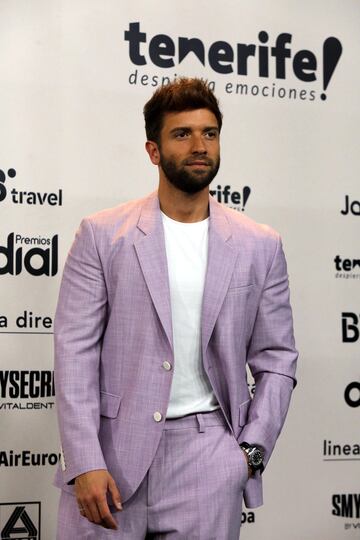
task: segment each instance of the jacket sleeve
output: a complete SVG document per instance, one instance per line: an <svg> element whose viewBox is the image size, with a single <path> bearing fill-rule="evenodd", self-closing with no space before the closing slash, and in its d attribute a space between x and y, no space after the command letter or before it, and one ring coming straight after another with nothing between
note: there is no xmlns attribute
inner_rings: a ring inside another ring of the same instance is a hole
<svg viewBox="0 0 360 540"><path fill-rule="evenodd" d="M99 377L99 367L102 338L106 322L107 294L101 263L96 247L92 226L89 220L84 219L81 223L65 263L54 324L55 372L56 401L62 451L62 466L64 483L70 483L77 476L87 471L106 468L98 437L100 418L99 404L100 400Z"/></svg>
<svg viewBox="0 0 360 540"><path fill-rule="evenodd" d="M295 372L298 354L294 342L292 313L289 301L289 292L287 268L280 238L277 235L275 251L266 278L261 297L251 340L249 345L247 361L255 382L255 393L249 409L247 423L244 427L239 437L239 442L243 441L261 446L265 450L264 466L268 462L285 420L288 409L292 391L296 384Z"/></svg>

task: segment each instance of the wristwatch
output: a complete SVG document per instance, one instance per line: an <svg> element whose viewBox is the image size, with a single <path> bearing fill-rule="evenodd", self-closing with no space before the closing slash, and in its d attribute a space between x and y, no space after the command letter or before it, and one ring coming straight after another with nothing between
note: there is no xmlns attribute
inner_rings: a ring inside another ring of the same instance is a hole
<svg viewBox="0 0 360 540"><path fill-rule="evenodd" d="M264 457L264 453L262 449L255 445L251 445L247 442L243 442L239 445L247 455L248 461L248 465L253 473L258 470L262 473L264 469L263 461Z"/></svg>

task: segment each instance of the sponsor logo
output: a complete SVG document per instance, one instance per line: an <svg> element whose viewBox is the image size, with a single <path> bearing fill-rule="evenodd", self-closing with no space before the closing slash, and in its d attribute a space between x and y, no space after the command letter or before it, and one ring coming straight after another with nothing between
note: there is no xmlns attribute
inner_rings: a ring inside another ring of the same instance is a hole
<svg viewBox="0 0 360 540"><path fill-rule="evenodd" d="M60 460L60 453L38 453L28 450L22 450L21 452L17 452L13 450L8 450L6 451L0 451L0 467L32 467L49 466L47 465L55 466Z"/></svg>
<svg viewBox="0 0 360 540"><path fill-rule="evenodd" d="M232 190L230 185L220 186L222 185L217 185L215 190L210 190L210 193L218 202L226 204L229 207L238 211L245 211L245 206L249 198L251 191L250 187L244 186L241 192Z"/></svg>
<svg viewBox="0 0 360 540"><path fill-rule="evenodd" d="M337 271L334 278L351 279L360 279L360 258L355 259L353 258L341 258L340 255L336 255L335 259L334 257L335 268Z"/></svg>
<svg viewBox="0 0 360 540"><path fill-rule="evenodd" d="M343 215L347 215L350 214L358 216L360 216L360 200L351 200L349 196L350 195L345 195L345 202L344 206L346 207L339 212Z"/></svg>
<svg viewBox="0 0 360 540"><path fill-rule="evenodd" d="M353 343L357 341L360 336L359 323L359 317L357 314L350 312L342 312L341 320L342 330L342 341L345 343Z"/></svg>
<svg viewBox="0 0 360 540"><path fill-rule="evenodd" d="M0 536L1 540L41 540L40 536L41 516L41 502L14 502L12 503L0 503Z"/></svg>
<svg viewBox="0 0 360 540"><path fill-rule="evenodd" d="M32 311L28 310L24 310L23 313L15 318L15 323L16 333L43 333L48 334L53 332L27 332L27 330L41 330L52 329L53 322L51 317L47 316L39 315L35 315ZM3 328L7 329L9 325L9 319L7 316L0 313L0 329L0 333L5 333L1 331ZM19 329L23 332L18 332ZM13 333L11 332L5 332L8 333Z"/></svg>
<svg viewBox="0 0 360 540"><path fill-rule="evenodd" d="M255 513L251 511L247 512L242 512L242 516L241 523L242 525L246 524L250 524L255 523Z"/></svg>
<svg viewBox="0 0 360 540"><path fill-rule="evenodd" d="M29 237L12 232L8 236L5 246L0 244L0 275L18 275L24 271L33 276L55 276L58 271L58 235L55 235L51 238L41 237L43 236Z"/></svg>
<svg viewBox="0 0 360 540"><path fill-rule="evenodd" d="M279 87L275 84L247 84L243 78L251 76L269 80L274 72L276 80L286 80L290 75L297 81L308 84L313 83L322 75L323 91L320 96L322 100L326 99L326 91L342 53L342 43L335 37L329 37L323 42L321 63L315 52L308 49L292 50L292 34L284 32L272 37L266 30L261 30L253 43L230 43L221 39L209 44L204 43L199 37L171 36L164 33L150 36L140 28L140 22L130 22L123 39L128 43L128 54L133 65L143 67L149 64L164 69L174 69L182 64L189 56L201 65L210 69L214 74L222 76L234 74L242 78L241 83L225 82L223 88L227 94L235 94L308 100L312 101L317 98L314 90ZM153 86L170 83L170 77L143 73L138 68L129 76L129 83ZM210 81L209 86L215 91L215 81ZM173 72L171 79L176 78L177 74Z"/></svg>
<svg viewBox="0 0 360 540"><path fill-rule="evenodd" d="M2 370L0 373L0 396L3 401L0 404L0 411L9 410L23 410L46 409L50 409L54 407L54 399L48 400L55 396L54 371L30 371L26 370L18 371L13 370L9 371ZM38 400L40 399L45 401L28 401L24 403L22 400Z"/></svg>
<svg viewBox="0 0 360 540"><path fill-rule="evenodd" d="M334 443L330 440L325 439L323 442L323 461L347 461L360 460L360 444L342 444Z"/></svg>
<svg viewBox="0 0 360 540"><path fill-rule="evenodd" d="M63 202L63 192L61 188L56 192L37 192L20 190L15 188L12 181L16 176L16 170L13 168L8 169L7 174L0 168L0 203L7 199L13 204L26 205L35 205L42 206L46 205L53 206L62 206Z"/></svg>
<svg viewBox="0 0 360 540"><path fill-rule="evenodd" d="M255 388L256 388L255 382L250 383L248 382L247 384L249 391L252 396L254 396L255 392Z"/></svg>
<svg viewBox="0 0 360 540"><path fill-rule="evenodd" d="M334 516L352 518L360 519L360 493L358 494L334 494L332 497L332 513Z"/></svg>
<svg viewBox="0 0 360 540"><path fill-rule="evenodd" d="M352 381L354 382L349 383L345 389L344 396L345 401L347 405L353 408L359 407L360 405L360 382L356 381Z"/></svg>

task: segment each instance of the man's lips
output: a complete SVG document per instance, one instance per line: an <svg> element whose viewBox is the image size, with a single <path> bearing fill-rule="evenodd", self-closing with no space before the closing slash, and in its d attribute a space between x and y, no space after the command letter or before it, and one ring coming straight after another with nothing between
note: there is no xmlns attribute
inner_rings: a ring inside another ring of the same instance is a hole
<svg viewBox="0 0 360 540"><path fill-rule="evenodd" d="M194 162L190 162L185 165L192 166L210 166L210 163L202 161L192 161Z"/></svg>

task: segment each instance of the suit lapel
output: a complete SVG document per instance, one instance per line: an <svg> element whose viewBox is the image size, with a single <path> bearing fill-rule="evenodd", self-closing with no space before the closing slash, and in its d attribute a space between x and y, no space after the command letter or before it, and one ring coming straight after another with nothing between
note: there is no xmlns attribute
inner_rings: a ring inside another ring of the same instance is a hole
<svg viewBox="0 0 360 540"><path fill-rule="evenodd" d="M146 283L154 305L171 347L173 346L170 294L166 253L164 234L157 192L153 192L146 200L141 212L137 226L145 235L135 243L135 248L144 277Z"/></svg>
<svg viewBox="0 0 360 540"><path fill-rule="evenodd" d="M202 350L204 355L226 294L228 289L237 256L236 250L232 248L231 237L231 229L225 213L221 205L210 196L209 198L210 216L209 231L208 254L208 260L204 291L203 298L201 324L202 344Z"/></svg>
<svg viewBox="0 0 360 540"><path fill-rule="evenodd" d="M135 242L135 248L144 277L154 305L171 347L173 346L170 292L164 233L157 191L154 191L146 200L142 209L137 226L145 235ZM207 269L203 297L201 322L202 350L204 355L226 294L228 289L237 256L236 250L232 248L231 237L231 229L222 206L209 195L209 205L210 213Z"/></svg>

